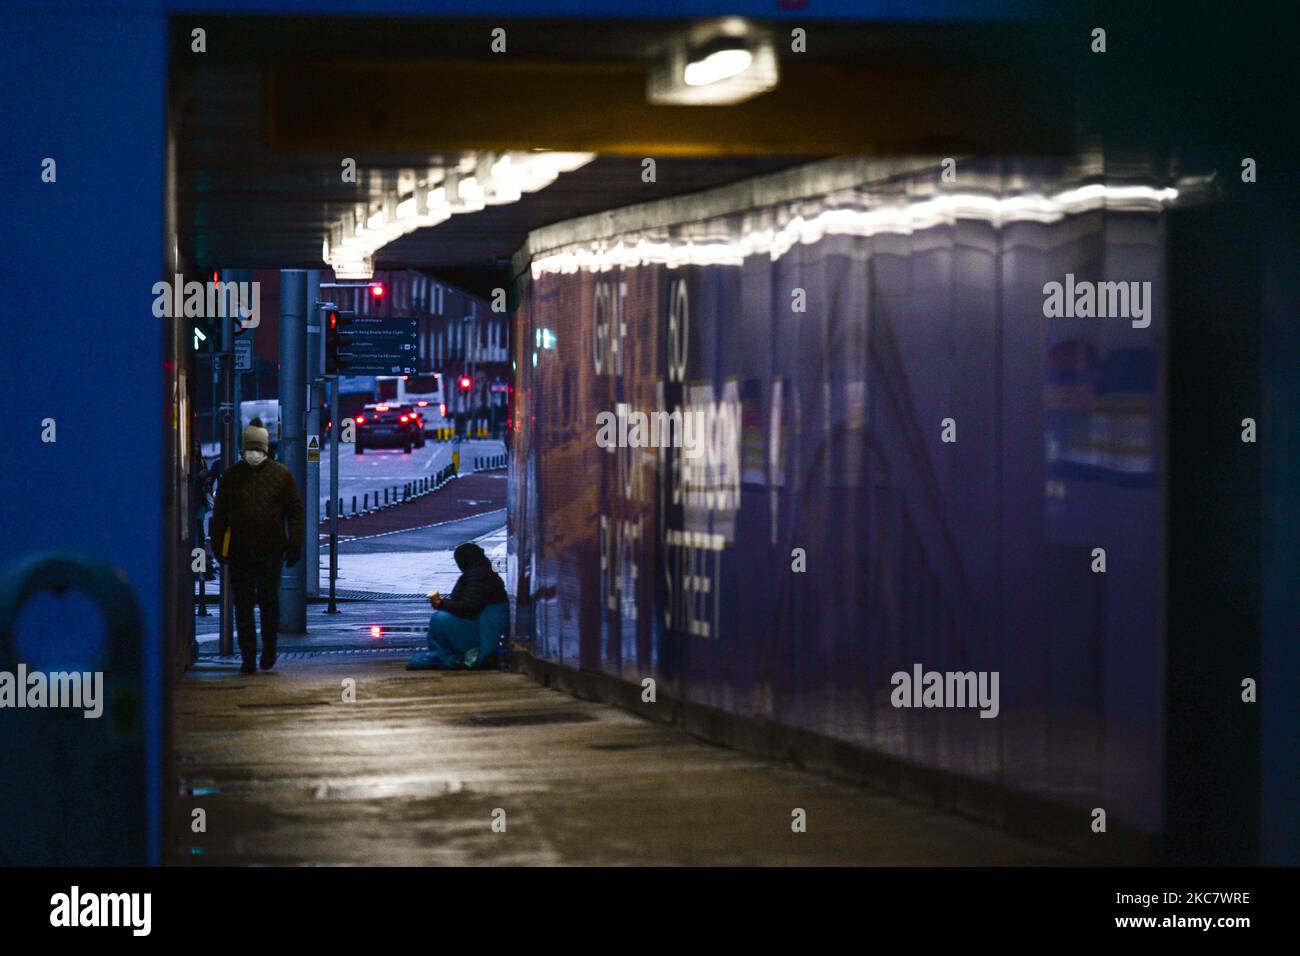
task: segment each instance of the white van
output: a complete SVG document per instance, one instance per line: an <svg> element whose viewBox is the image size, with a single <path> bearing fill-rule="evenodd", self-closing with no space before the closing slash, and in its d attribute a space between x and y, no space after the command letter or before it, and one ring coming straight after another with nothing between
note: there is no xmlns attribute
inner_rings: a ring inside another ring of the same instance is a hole
<svg viewBox="0 0 1300 956"><path fill-rule="evenodd" d="M451 423L446 416L446 399L443 387L443 377L440 373L433 372L423 374L403 376L378 376L376 382L377 400L403 405L416 406L424 422L425 435L435 434L438 429L449 427Z"/></svg>

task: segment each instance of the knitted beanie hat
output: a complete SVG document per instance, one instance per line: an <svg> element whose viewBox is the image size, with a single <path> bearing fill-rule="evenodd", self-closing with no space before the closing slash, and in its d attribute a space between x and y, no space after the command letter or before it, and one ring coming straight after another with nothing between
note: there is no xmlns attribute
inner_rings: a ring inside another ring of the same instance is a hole
<svg viewBox="0 0 1300 956"><path fill-rule="evenodd" d="M243 431L242 440L242 447L244 451L255 449L265 452L269 452L269 434L267 429L254 425L250 425Z"/></svg>

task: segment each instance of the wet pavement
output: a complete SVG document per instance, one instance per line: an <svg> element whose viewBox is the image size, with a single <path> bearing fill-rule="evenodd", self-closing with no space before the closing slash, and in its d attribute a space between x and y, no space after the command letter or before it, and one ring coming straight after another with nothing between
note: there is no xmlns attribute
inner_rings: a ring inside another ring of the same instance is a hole
<svg viewBox="0 0 1300 956"><path fill-rule="evenodd" d="M419 599L347 601L338 602L338 614L325 614L325 604L312 604L307 607L309 635L281 634L278 640L280 655L309 655L322 651L352 650L370 652L393 648L413 652L424 647L426 629L431 610L426 598ZM199 644L201 662L239 664L238 655L222 658L218 656L219 634L219 616L214 608L208 618L196 617L196 638ZM255 617L260 623L260 610L255 610Z"/></svg>
<svg viewBox="0 0 1300 956"><path fill-rule="evenodd" d="M475 864L814 864L935 865L1077 863L1077 857L952 816L908 805L889 796L707 744L678 731L603 704L581 701L509 672L406 672L403 642L359 644L365 653L321 640L292 652L273 672L241 676L233 662L202 660L179 682L174 715L176 797L169 861L188 864L404 865ZM193 810L204 810L206 832L192 833ZM791 829L801 809L807 830Z"/></svg>

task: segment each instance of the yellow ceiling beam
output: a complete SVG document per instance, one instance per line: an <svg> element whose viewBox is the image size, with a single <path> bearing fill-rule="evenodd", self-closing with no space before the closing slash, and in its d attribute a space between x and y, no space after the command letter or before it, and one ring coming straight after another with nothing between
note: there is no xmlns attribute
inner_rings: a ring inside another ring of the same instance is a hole
<svg viewBox="0 0 1300 956"><path fill-rule="evenodd" d="M546 60L454 60L397 62L347 59L295 59L273 63L267 78L267 136L272 149L296 152L416 152L542 148L644 156L1012 153L1066 152L1070 147L1069 97L1042 78L1002 67L977 70L870 65L840 66L783 60L779 87L740 104L725 106L655 106L645 101L646 68L639 62L566 62Z"/></svg>

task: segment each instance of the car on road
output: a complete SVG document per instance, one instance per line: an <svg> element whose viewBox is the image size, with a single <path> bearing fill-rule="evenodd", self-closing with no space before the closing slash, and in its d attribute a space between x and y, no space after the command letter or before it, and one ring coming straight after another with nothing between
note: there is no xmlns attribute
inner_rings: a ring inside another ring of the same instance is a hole
<svg viewBox="0 0 1300 956"><path fill-rule="evenodd" d="M410 453L414 447L424 446L423 425L418 415L405 406L385 403L372 403L365 406L355 419L354 453L361 456L367 448L400 448L406 453Z"/></svg>
<svg viewBox="0 0 1300 956"><path fill-rule="evenodd" d="M419 416L422 423L424 434L429 435L435 434L440 430L448 427L452 424L445 414L445 404L439 403L435 404L423 399L407 403Z"/></svg>
<svg viewBox="0 0 1300 956"><path fill-rule="evenodd" d="M430 427L428 422L429 410L418 406L414 403L405 403L398 406L393 406L389 403L391 407L396 407L415 421L417 426L416 431L417 438L415 447L423 447L425 443L425 437L428 433Z"/></svg>

